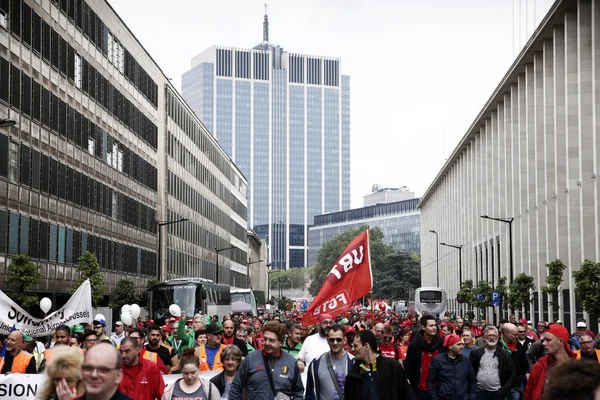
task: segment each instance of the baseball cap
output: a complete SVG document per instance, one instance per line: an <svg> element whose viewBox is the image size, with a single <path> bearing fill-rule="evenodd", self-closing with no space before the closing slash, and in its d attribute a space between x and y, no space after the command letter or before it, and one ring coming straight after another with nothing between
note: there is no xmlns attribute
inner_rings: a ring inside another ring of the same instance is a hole
<svg viewBox="0 0 600 400"><path fill-rule="evenodd" d="M114 324L117 325L123 326L125 324L121 321L118 321Z"/></svg>
<svg viewBox="0 0 600 400"><path fill-rule="evenodd" d="M30 336L23 334L23 340L26 342L32 342L33 340L34 339Z"/></svg>
<svg viewBox="0 0 600 400"><path fill-rule="evenodd" d="M217 324L209 324L206 328L206 333L209 334L218 334L224 331L222 330L224 329L220 328Z"/></svg>
<svg viewBox="0 0 600 400"><path fill-rule="evenodd" d="M587 328L587 324L585 322L581 321L579 322L577 322L576 327L579 328Z"/></svg>
<svg viewBox="0 0 600 400"><path fill-rule="evenodd" d="M461 339L458 335L454 334L450 334L444 337L444 347L450 347L455 344L461 341Z"/></svg>
<svg viewBox="0 0 600 400"><path fill-rule="evenodd" d="M176 322L178 320L174 317L170 317L167 322L170 323Z"/></svg>
<svg viewBox="0 0 600 400"><path fill-rule="evenodd" d="M338 323L343 324L348 324L349 322L350 321L346 318L344 318Z"/></svg>
<svg viewBox="0 0 600 400"><path fill-rule="evenodd" d="M99 324L105 327L106 327L106 323L104 319L100 319L98 320L94 320L93 323L94 325Z"/></svg>
<svg viewBox="0 0 600 400"><path fill-rule="evenodd" d="M523 318L519 320L519 324L523 325L526 324L527 324L527 320L524 318Z"/></svg>
<svg viewBox="0 0 600 400"><path fill-rule="evenodd" d="M167 325L164 325L160 328L164 331L167 332L172 333L172 331L171 327Z"/></svg>

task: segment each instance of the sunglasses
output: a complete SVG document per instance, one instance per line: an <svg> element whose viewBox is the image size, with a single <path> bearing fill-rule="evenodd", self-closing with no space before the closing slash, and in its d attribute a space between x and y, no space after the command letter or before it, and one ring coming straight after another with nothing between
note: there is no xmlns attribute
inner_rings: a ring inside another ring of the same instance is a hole
<svg viewBox="0 0 600 400"><path fill-rule="evenodd" d="M343 342L343 338L328 338L328 341L331 343L339 343Z"/></svg>
<svg viewBox="0 0 600 400"><path fill-rule="evenodd" d="M519 330L518 333L526 333L526 331L524 330Z"/></svg>
<svg viewBox="0 0 600 400"><path fill-rule="evenodd" d="M383 336L383 340L392 340L393 337L389 336Z"/></svg>

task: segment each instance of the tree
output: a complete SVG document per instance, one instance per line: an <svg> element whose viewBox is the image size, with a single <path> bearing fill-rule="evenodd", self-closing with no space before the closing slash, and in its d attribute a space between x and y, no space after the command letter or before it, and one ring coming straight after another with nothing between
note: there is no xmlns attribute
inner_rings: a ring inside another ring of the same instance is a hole
<svg viewBox="0 0 600 400"><path fill-rule="evenodd" d="M151 289L161 284L161 282L158 278L154 277L150 279L149 279L147 283L147 289Z"/></svg>
<svg viewBox="0 0 600 400"><path fill-rule="evenodd" d="M473 290L474 292L475 298L473 302L474 306L482 310L484 319L486 318L487 308L491 305L492 295L493 290L491 285L488 281L484 280L480 280L477 284Z"/></svg>
<svg viewBox="0 0 600 400"><path fill-rule="evenodd" d="M293 308L293 301L285 297L282 297L282 298L278 300L278 309L281 311L291 311Z"/></svg>
<svg viewBox="0 0 600 400"><path fill-rule="evenodd" d="M558 296L561 290L560 286L563 281L563 272L567 267L559 258L545 265L548 269L548 274L546 278L547 285L541 287L541 290L544 294L551 295L551 303L558 319L559 317L559 309Z"/></svg>
<svg viewBox="0 0 600 400"><path fill-rule="evenodd" d="M349 229L325 243L319 251L317 258L317 263L314 267L313 274L313 278L309 290L310 294L314 296L317 294L335 263L351 241L359 234L367 229L367 225L356 228ZM394 248L390 245L385 243L383 232L376 227L371 229L369 234L370 244L371 265L373 271L379 270L383 265L387 256L394 253Z"/></svg>
<svg viewBox="0 0 600 400"><path fill-rule="evenodd" d="M387 256L384 262L373 272L374 276L375 285L373 293L376 298L388 299L392 300L407 299L409 292L421 286L421 272L419 259L406 252L396 252Z"/></svg>
<svg viewBox="0 0 600 400"><path fill-rule="evenodd" d="M525 307L525 305L530 303L531 299L531 293L535 288L534 281L533 277L529 276L524 273L522 273L515 277L513 282L509 286L508 304L512 313L517 309Z"/></svg>
<svg viewBox="0 0 600 400"><path fill-rule="evenodd" d="M94 308L100 306L103 301L104 277L100 270L100 267L96 255L93 253L87 252L78 259L77 271L80 275L77 286L70 290L71 294L75 293L79 286L87 279L89 279L92 293L92 304Z"/></svg>
<svg viewBox="0 0 600 400"><path fill-rule="evenodd" d="M13 258L7 270L8 274L6 285L11 288L15 289L15 292L10 292L6 294L24 309L36 306L39 302L37 295L27 294L25 292L30 286L38 284L42 276L39 271L40 267L37 263L33 262L28 254L24 253L18 255Z"/></svg>
<svg viewBox="0 0 600 400"><path fill-rule="evenodd" d="M119 281L113 294L113 301L109 307L116 309L120 311L121 307L126 304L130 305L135 303L139 305L140 301L140 298L137 294L137 289L134 281L130 279L124 279Z"/></svg>
<svg viewBox="0 0 600 400"><path fill-rule="evenodd" d="M591 317L596 318L600 317L600 263L595 263L586 259L578 271L573 272L573 275L576 287L575 292L581 303L583 308Z"/></svg>
<svg viewBox="0 0 600 400"><path fill-rule="evenodd" d="M497 282L495 290L499 292L500 296L501 304L500 308L501 312L501 318L503 318L505 312L508 308L508 293L507 278L505 277L500 277Z"/></svg>
<svg viewBox="0 0 600 400"><path fill-rule="evenodd" d="M460 283L460 289L457 293L457 296L461 298L465 302L463 303L470 307L474 307L475 297L474 286L472 280L467 280Z"/></svg>
<svg viewBox="0 0 600 400"><path fill-rule="evenodd" d="M286 270L275 270L269 273L270 282L274 282L273 287L278 287L277 285L281 284L281 289L289 289L293 288L293 294L298 297L302 297L304 292L307 281L310 280L313 272L313 267L309 267L305 268L293 268Z"/></svg>

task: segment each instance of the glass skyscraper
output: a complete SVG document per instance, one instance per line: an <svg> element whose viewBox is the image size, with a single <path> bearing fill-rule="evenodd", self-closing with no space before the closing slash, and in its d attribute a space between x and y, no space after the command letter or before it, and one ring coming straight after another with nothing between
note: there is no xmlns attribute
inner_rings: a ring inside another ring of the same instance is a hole
<svg viewBox="0 0 600 400"><path fill-rule="evenodd" d="M269 259L275 269L308 266L308 248L307 233L315 215L348 209L350 205L350 77L341 74L341 60L337 58L312 56L285 52L281 47L268 43L268 23L265 15L265 34L262 43L252 49L229 48L213 46L192 59L191 69L182 75L182 95L248 179L248 224L262 237L269 237Z"/></svg>

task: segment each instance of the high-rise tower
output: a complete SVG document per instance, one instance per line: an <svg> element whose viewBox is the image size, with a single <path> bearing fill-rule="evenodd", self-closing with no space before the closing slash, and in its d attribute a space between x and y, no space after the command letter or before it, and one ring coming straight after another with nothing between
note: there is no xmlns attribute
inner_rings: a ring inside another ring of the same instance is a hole
<svg viewBox="0 0 600 400"><path fill-rule="evenodd" d="M347 209L350 205L350 76L342 75L340 58L306 55L286 52L280 46L269 43L268 20L265 7L262 43L251 49L212 46L192 59L191 69L183 74L182 83L183 96L248 179L248 223L261 237L268 237L271 263L275 269L307 266L307 231L315 215Z"/></svg>

